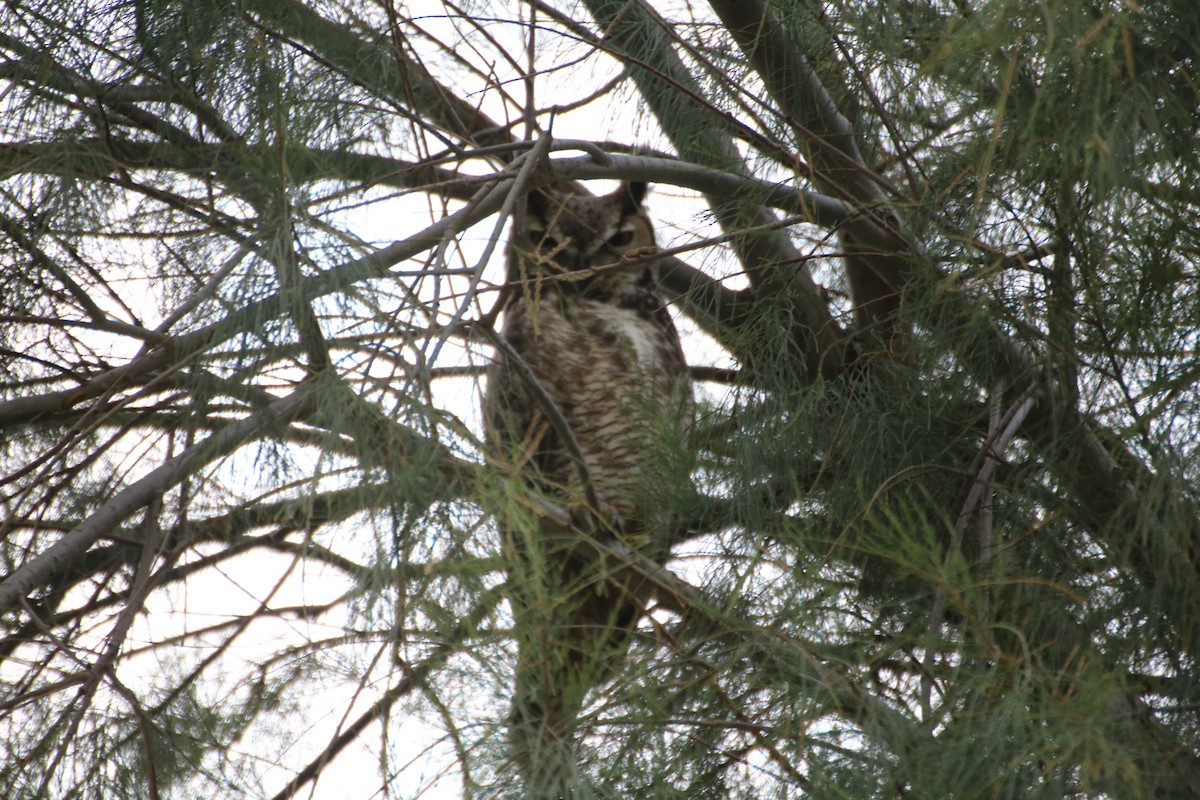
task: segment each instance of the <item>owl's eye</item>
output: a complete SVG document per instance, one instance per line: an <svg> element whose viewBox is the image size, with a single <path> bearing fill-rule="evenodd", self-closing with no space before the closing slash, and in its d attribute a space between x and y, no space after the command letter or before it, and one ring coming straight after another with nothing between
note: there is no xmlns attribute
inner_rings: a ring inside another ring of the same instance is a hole
<svg viewBox="0 0 1200 800"><path fill-rule="evenodd" d="M554 237L548 236L542 236L538 242L538 249L543 252L553 252L558 246L558 242Z"/></svg>
<svg viewBox="0 0 1200 800"><path fill-rule="evenodd" d="M634 232L627 229L621 230L612 235L608 240L608 244L614 248L624 248L632 244L634 237Z"/></svg>

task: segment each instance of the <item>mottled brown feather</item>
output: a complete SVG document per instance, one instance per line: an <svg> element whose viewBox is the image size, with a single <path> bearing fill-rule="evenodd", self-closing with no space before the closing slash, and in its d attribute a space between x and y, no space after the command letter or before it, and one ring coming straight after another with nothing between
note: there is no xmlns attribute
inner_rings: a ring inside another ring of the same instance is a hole
<svg viewBox="0 0 1200 800"><path fill-rule="evenodd" d="M590 510L601 536L606 529L649 558L663 558L653 541L667 522L655 494L656 452L668 437L677 441L690 425L693 413L691 389L679 338L659 289L654 263L622 263L622 253L654 247L652 225L640 207L645 185L629 184L604 197L544 193L531 196L525 236L515 236L509 247L509 277L514 289L504 310L503 335L560 411L579 446L599 508ZM610 678L625 654L642 609L569 553L569 545L539 531L508 530L518 662L511 731L514 756L531 797L563 797L575 780L575 726L588 690ZM533 487L574 510L584 507L580 472L524 374L500 354L490 374L484 415L497 448L518 464Z"/></svg>

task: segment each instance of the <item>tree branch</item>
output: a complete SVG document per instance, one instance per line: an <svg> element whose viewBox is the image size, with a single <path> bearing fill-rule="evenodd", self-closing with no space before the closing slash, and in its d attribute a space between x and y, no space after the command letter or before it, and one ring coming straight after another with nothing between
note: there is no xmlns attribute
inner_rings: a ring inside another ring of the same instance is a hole
<svg viewBox="0 0 1200 800"><path fill-rule="evenodd" d="M810 159L815 183L821 191L852 202L864 212L843 230L843 250L855 254L846 258L847 272L855 303L856 320L863 332L879 340L887 351L898 354L906 350L896 318L906 263L919 248L902 232L900 220L880 188L884 182L865 166L849 122L837 109L821 81L804 55L797 50L789 33L761 0L711 0L711 6L756 70L783 115L810 148ZM891 238L893 242L876 253L862 253L864 249L876 249L873 243Z"/></svg>
<svg viewBox="0 0 1200 800"><path fill-rule="evenodd" d="M483 146L510 142L512 137L508 129L492 120L478 108L460 99L456 93L441 85L423 65L407 57L401 48L365 41L350 28L328 20L297 0L250 0L245 6L284 37L302 42L349 78L394 101L399 111L411 109L419 113L422 119L433 121L457 138Z"/></svg>
<svg viewBox="0 0 1200 800"><path fill-rule="evenodd" d="M642 0L585 0L585 6L605 31L604 45L618 55L639 65L631 71L641 93L662 129L683 158L734 175L746 177L744 165L725 123L701 100L703 93L677 56L663 21ZM819 374L836 375L852 359L843 332L831 316L820 291L804 266L805 261L784 231L735 239L732 243L758 296L772 299L793 346L792 357L799 373L811 378ZM723 231L734 232L749 228L773 231L774 216L763 206L709 194L708 201ZM759 311L767 312L771 307L763 305Z"/></svg>
<svg viewBox="0 0 1200 800"><path fill-rule="evenodd" d="M397 702L421 686L430 674L463 648L465 642L476 633L479 626L504 596L503 585L485 593L471 610L420 663L407 667L405 676L394 686L385 691L382 696L348 726L334 737L320 754L306 766L279 792L274 796L273 800L286 800L295 796L308 783L318 778L321 772L338 754L355 741L373 723L385 716Z"/></svg>
<svg viewBox="0 0 1200 800"><path fill-rule="evenodd" d="M313 399L320 384L314 383L299 388L292 394L278 400L269 407L227 427L170 459L114 496L89 517L52 545L20 566L0 583L0 612L8 611L19 605L37 587L67 569L99 539L110 534L129 516L194 473L203 466L234 451L250 438L300 414Z"/></svg>

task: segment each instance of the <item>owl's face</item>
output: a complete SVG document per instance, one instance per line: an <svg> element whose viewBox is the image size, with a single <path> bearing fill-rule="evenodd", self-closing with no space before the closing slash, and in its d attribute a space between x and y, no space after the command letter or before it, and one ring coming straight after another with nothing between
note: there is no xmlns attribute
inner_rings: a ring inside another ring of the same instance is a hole
<svg viewBox="0 0 1200 800"><path fill-rule="evenodd" d="M599 197L569 194L550 191L533 192L528 198L525 224L526 246L534 256L531 267L546 274L573 272L616 263L628 251L654 245L653 231L641 205L646 189L646 183L624 183L615 193Z"/></svg>

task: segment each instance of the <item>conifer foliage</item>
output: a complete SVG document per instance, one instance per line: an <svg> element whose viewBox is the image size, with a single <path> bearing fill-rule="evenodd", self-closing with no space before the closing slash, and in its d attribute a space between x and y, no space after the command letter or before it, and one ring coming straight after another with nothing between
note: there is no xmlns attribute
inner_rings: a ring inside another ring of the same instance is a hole
<svg viewBox="0 0 1200 800"><path fill-rule="evenodd" d="M507 529L553 531L616 592L647 608L613 679L587 693L574 744L577 798L1194 798L1200 775L1200 18L1191 0L682 0L372 0L11 0L0 9L0 742L0 797L524 797L507 738L518 638L530 632L508 601L520 573L500 539ZM541 495L489 446L478 406L501 326L506 234L533 188L607 192L616 180L647 181L667 290L694 377L699 416L687 440L665 444L652 494L662 511L656 560L593 535L560 499Z"/></svg>

